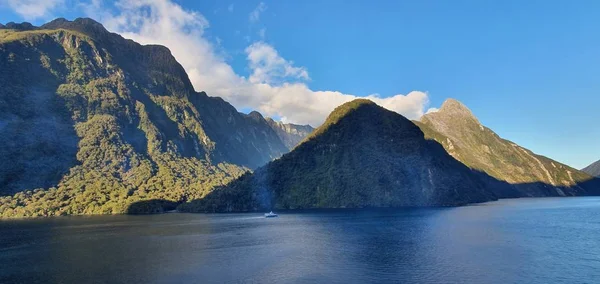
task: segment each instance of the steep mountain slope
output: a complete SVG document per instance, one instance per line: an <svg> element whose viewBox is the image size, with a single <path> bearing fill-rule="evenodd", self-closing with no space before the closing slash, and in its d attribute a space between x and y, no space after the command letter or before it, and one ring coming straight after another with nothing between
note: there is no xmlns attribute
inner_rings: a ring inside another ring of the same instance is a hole
<svg viewBox="0 0 600 284"><path fill-rule="evenodd" d="M454 159L437 142L425 139L422 131L409 120L394 112L385 109L368 100L358 99L340 106L331 113L324 124L317 129L291 152L231 184L228 188L216 190L204 199L180 206L184 211L245 211L263 209L332 208L418 206L449 206L497 199L496 195L486 188L486 184L481 176Z"/></svg>
<svg viewBox="0 0 600 284"><path fill-rule="evenodd" d="M0 216L115 213L126 212L131 203L155 198L177 201L201 197L215 186L224 184L243 173L248 168L255 168L289 151L266 121L258 121L238 112L224 100L195 92L184 70L166 47L151 45L143 46L109 32L100 24L90 19L57 19L39 28L26 24L7 24L0 32L0 143L0 194L5 195L33 189L0 199Z"/></svg>
<svg viewBox="0 0 600 284"><path fill-rule="evenodd" d="M417 123L428 138L438 141L452 156L473 169L485 172L491 176L514 185L523 196L552 196L581 195L588 194L589 190L580 185L592 179L589 175L543 156L537 155L527 149L521 147L510 141L501 138L491 130L481 124L468 108L461 103L453 99L447 99L438 112L426 114Z"/></svg>
<svg viewBox="0 0 600 284"><path fill-rule="evenodd" d="M289 150L291 150L297 145L313 131L315 131L313 127L309 125L301 125L286 123L279 122L274 120L270 118L266 118L267 122L280 138Z"/></svg>
<svg viewBox="0 0 600 284"><path fill-rule="evenodd" d="M596 177L600 177L600 160L599 160L582 169L582 171L588 174Z"/></svg>

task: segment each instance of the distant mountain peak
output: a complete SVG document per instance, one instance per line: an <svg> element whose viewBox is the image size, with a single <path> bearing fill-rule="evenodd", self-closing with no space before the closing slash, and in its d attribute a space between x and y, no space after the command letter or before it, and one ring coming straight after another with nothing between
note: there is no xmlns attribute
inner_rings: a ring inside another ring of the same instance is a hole
<svg viewBox="0 0 600 284"><path fill-rule="evenodd" d="M593 163L582 169L582 171L588 173L588 174L593 176L600 177L600 160Z"/></svg>
<svg viewBox="0 0 600 284"><path fill-rule="evenodd" d="M1 25L0 23L0 28L11 29L22 31L33 30L37 28L30 23L28 22L16 23L14 22L10 22L5 25Z"/></svg>
<svg viewBox="0 0 600 284"><path fill-rule="evenodd" d="M284 143L287 148L291 150L296 146L304 139L314 131L313 127L309 125L300 125L289 123L285 123L280 121L276 121L269 117L264 118L266 121L276 133Z"/></svg>
<svg viewBox="0 0 600 284"><path fill-rule="evenodd" d="M433 128L439 130L437 131L446 132L450 129L456 129L469 128L473 130L478 129L483 132L484 128L476 117L469 108L459 101L455 99L449 98L442 105L438 111L425 114L421 117L420 121L424 123L429 123L435 125Z"/></svg>
<svg viewBox="0 0 600 284"><path fill-rule="evenodd" d="M445 113L453 115L458 115L469 116L474 117L474 116L470 109L464 105L464 104L457 100L452 98L449 98L443 103L439 111L437 112L441 113Z"/></svg>

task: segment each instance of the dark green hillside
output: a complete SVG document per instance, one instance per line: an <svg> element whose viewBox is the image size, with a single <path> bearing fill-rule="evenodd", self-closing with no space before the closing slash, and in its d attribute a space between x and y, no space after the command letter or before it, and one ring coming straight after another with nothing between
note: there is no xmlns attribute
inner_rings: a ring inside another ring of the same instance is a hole
<svg viewBox="0 0 600 284"><path fill-rule="evenodd" d="M483 177L449 156L438 142L425 139L422 131L409 120L394 112L386 110L370 101L361 99L344 104L334 110L323 125L316 130L291 152L259 169L253 174L246 175L226 188L214 191L206 199L182 205L182 210L199 212L248 211L262 209L340 208L419 206L451 206L497 199L496 195L487 189Z"/></svg>
<svg viewBox="0 0 600 284"><path fill-rule="evenodd" d="M107 31L98 23L90 19L65 20L57 19L39 28L26 24L7 24L0 32L0 140L0 195L0 217L72 214L105 214L126 212L129 205L140 200L161 199L178 202L202 197L216 186L225 184L240 175L249 168L255 168L287 152L286 146L266 122L258 122L239 112L225 101L194 90L183 68L164 46L143 46Z"/></svg>

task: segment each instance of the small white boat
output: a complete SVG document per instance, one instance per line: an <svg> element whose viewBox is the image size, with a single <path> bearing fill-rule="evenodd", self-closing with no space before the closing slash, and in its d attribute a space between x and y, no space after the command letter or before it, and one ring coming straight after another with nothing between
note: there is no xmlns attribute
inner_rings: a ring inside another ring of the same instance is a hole
<svg viewBox="0 0 600 284"><path fill-rule="evenodd" d="M278 217L278 215L274 213L272 211L268 213L266 213L263 215L267 218Z"/></svg>

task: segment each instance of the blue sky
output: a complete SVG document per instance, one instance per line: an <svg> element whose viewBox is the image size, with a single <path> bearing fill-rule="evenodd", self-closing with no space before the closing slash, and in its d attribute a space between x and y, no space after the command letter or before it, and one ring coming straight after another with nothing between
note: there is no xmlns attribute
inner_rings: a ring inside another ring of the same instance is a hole
<svg viewBox="0 0 600 284"><path fill-rule="evenodd" d="M357 96L377 96L378 103L414 119L431 107L439 107L444 100L451 97L460 100L476 114L482 123L502 136L538 153L579 168L600 159L600 79L600 1L379 1L375 4L367 1L185 1L137 0L117 3L64 0L51 0L41 7L21 7L11 0L0 0L0 22L27 20L39 24L55 17L91 16L104 23L107 28L144 43L159 43L167 45L188 71L196 88L223 97L240 109L253 109L292 122L317 124L335 105ZM137 13L151 13L155 20L142 23L149 27L168 26L170 30L151 28L144 32L132 20ZM173 25L164 24L189 15L189 20ZM165 9L180 8L182 14L166 14ZM127 18L125 23L115 20ZM181 35L175 38L168 34Z"/></svg>

